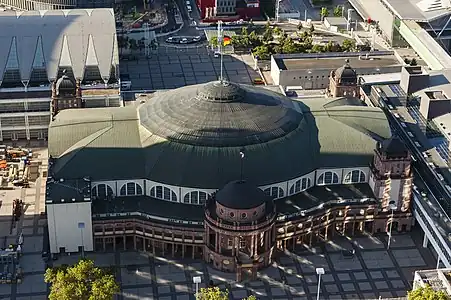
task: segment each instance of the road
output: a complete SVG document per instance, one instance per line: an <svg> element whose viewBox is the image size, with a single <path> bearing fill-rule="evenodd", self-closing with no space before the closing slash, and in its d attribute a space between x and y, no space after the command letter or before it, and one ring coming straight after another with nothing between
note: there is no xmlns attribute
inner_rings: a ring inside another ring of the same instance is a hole
<svg viewBox="0 0 451 300"><path fill-rule="evenodd" d="M448 216L450 213L450 206L445 199L449 199L442 183L436 176L430 167L425 160L421 152L414 143L411 137L407 134L406 130L388 107L386 103L384 103L383 109L399 137L404 141L410 150L412 155L415 159L412 163L414 175L414 184L419 188L420 194L422 190L428 196L424 198L419 194L420 199L422 199L426 202L424 206L428 212L428 216L434 221L435 225L450 249L451 247L451 240L449 234L451 230L451 222ZM376 106L381 106L378 102ZM440 245L439 241L436 242Z"/></svg>

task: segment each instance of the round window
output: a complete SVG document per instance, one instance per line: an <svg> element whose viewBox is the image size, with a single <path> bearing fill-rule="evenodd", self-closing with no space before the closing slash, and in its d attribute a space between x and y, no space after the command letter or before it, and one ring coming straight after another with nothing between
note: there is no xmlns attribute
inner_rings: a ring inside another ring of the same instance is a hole
<svg viewBox="0 0 451 300"><path fill-rule="evenodd" d="M234 217L234 213L232 212L231 211L229 215L231 215L229 216L233 218Z"/></svg>
<svg viewBox="0 0 451 300"><path fill-rule="evenodd" d="M223 260L223 264L225 265L229 265L230 263L230 261L228 260Z"/></svg>
<svg viewBox="0 0 451 300"><path fill-rule="evenodd" d="M248 216L247 215L246 213L242 213L241 216L242 219L244 219Z"/></svg>

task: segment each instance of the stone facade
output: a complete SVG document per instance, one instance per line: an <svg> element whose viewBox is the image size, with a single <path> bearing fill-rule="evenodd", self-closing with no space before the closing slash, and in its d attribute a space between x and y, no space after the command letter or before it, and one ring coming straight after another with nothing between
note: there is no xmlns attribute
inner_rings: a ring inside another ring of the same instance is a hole
<svg viewBox="0 0 451 300"><path fill-rule="evenodd" d="M346 63L341 67L331 72L329 78L329 96L334 97L359 98L360 89L358 84L357 75L354 69L352 69L350 65L348 60L346 60Z"/></svg>

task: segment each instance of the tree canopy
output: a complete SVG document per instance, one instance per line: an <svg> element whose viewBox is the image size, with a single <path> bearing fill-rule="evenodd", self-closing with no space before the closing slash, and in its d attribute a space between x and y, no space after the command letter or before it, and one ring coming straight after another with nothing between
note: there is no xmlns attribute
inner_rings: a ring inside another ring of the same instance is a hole
<svg viewBox="0 0 451 300"><path fill-rule="evenodd" d="M426 287L421 287L416 289L409 292L408 293L408 299L411 300L450 300L451 298L445 292L441 291L436 291L429 285L424 286Z"/></svg>
<svg viewBox="0 0 451 300"><path fill-rule="evenodd" d="M119 286L115 280L114 276L106 272L95 266L93 260L80 260L77 264L68 267L48 268L44 276L45 282L51 284L49 298L49 300L112 300L115 294L119 292Z"/></svg>
<svg viewBox="0 0 451 300"><path fill-rule="evenodd" d="M220 290L219 287L210 287L206 288L201 288L198 294L197 295L196 300L228 300L229 298L229 294L227 290L223 291ZM245 300L257 300L255 296L252 295L250 296L242 299Z"/></svg>

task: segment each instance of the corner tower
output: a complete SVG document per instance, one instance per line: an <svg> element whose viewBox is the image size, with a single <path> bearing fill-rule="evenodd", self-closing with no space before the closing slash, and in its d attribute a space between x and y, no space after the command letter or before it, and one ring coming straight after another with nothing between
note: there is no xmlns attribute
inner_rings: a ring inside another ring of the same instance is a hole
<svg viewBox="0 0 451 300"><path fill-rule="evenodd" d="M84 106L81 95L81 87L80 80L75 81L68 76L65 69L62 76L56 81L52 83L52 94L51 105L52 119L60 111L63 109L74 108L83 108Z"/></svg>
<svg viewBox="0 0 451 300"><path fill-rule="evenodd" d="M237 281L241 281L244 274L251 274L252 279L256 278L257 270L267 266L272 262L272 255L276 239L275 222L276 215L275 206L271 197L266 195L262 190L244 181L234 181L229 183L207 200L205 211L205 244L204 259L214 267L222 271L235 272Z"/></svg>
<svg viewBox="0 0 451 300"><path fill-rule="evenodd" d="M330 77L329 90L330 96L334 97L338 97L355 98L359 97L359 89L356 71L351 67L348 59L343 66L331 72Z"/></svg>
<svg viewBox="0 0 451 300"><path fill-rule="evenodd" d="M397 137L393 137L378 144L375 150L375 154L371 170L370 179L369 183L373 190L375 195L380 199L380 206L381 210L386 212L392 210L397 211L406 212L410 209L410 205L412 189L412 181L413 179L411 165L411 154L403 142Z"/></svg>

